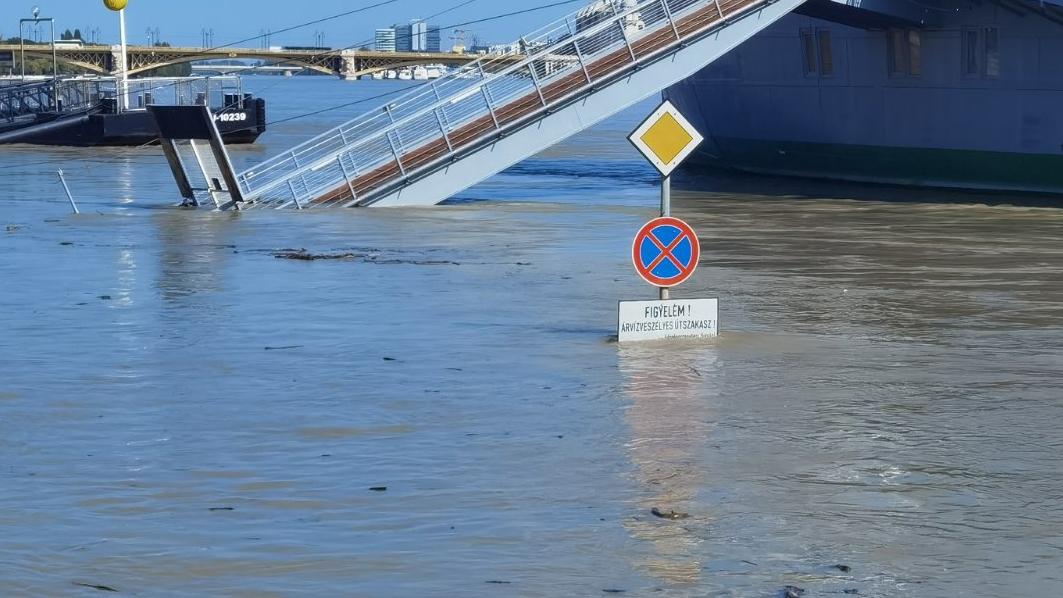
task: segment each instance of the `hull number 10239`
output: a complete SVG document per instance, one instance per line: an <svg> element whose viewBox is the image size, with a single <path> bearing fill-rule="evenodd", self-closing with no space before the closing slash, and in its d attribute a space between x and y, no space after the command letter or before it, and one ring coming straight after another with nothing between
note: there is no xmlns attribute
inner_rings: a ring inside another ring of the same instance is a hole
<svg viewBox="0 0 1063 598"><path fill-rule="evenodd" d="M239 122L246 121L248 117L247 113L240 112L238 113L224 113L215 115L215 120L219 122Z"/></svg>

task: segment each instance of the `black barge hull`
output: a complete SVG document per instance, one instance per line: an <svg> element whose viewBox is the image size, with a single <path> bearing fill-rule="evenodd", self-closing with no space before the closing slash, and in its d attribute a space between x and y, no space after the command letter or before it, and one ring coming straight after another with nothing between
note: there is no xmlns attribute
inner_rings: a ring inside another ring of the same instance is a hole
<svg viewBox="0 0 1063 598"><path fill-rule="evenodd" d="M103 108L72 114L41 113L30 119L11 122L0 121L0 144L12 144L17 143L62 146L92 147L107 146L136 146L152 144L158 140L158 130L153 116L146 110L136 110L116 114ZM258 98L245 101L242 109L229 109L214 116L224 141L228 144L253 144L266 129L265 99Z"/></svg>

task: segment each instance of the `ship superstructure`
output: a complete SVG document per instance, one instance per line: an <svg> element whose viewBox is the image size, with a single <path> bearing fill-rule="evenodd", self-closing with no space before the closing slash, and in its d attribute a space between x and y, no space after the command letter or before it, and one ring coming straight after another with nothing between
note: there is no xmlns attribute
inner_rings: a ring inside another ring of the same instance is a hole
<svg viewBox="0 0 1063 598"><path fill-rule="evenodd" d="M878 0L851 5L827 0L811 0L690 78L668 89L665 93L707 137L693 164L710 164L754 172L911 185L1056 193L1063 189L1063 9L1053 3L1021 0L912 2L905 0Z"/></svg>

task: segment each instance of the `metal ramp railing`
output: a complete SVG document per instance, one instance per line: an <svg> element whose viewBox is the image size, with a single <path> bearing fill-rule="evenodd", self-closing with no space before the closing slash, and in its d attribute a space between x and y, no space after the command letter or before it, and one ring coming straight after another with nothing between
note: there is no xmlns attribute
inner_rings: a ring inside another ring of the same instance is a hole
<svg viewBox="0 0 1063 598"><path fill-rule="evenodd" d="M800 4L803 0L600 0L519 40L517 55L489 55L444 78L436 80L237 175L237 181L246 207L300 207L435 204L460 187L452 181L436 191L422 184L418 197L395 201L400 190L437 173L447 177L447 171L467 157L569 108L624 80L634 81L640 71L649 70L711 36L722 38L721 31L774 3L787 5L719 44L719 50L683 57L698 64L684 66L689 75ZM638 80L644 98L677 81L672 67L668 77ZM497 160L474 174L464 173L462 185L484 179L508 165ZM575 118L562 125L562 138L594 124ZM509 165L542 149L530 146L506 150L517 157L508 160ZM625 98L625 103L607 108L615 113L633 102Z"/></svg>
<svg viewBox="0 0 1063 598"><path fill-rule="evenodd" d="M56 111L67 113L86 110L94 107L99 103L100 97L99 83L94 80L46 80L30 83L0 86L0 120L12 120L18 117Z"/></svg>

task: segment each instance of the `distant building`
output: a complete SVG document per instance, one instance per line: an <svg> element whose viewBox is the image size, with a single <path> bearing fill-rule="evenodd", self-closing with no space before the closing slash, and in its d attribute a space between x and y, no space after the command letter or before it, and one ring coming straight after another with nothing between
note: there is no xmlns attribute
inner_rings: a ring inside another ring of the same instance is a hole
<svg viewBox="0 0 1063 598"><path fill-rule="evenodd" d="M427 29L427 37L426 52L433 52L437 53L442 51L442 41L440 28L437 26L433 26L429 25Z"/></svg>
<svg viewBox="0 0 1063 598"><path fill-rule="evenodd" d="M382 28L375 31L375 40L374 49L379 52L396 52L396 28Z"/></svg>
<svg viewBox="0 0 1063 598"><path fill-rule="evenodd" d="M424 52L428 51L428 26L423 20L413 20L407 25L396 25L394 29L396 33L396 50L402 52Z"/></svg>

